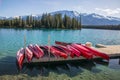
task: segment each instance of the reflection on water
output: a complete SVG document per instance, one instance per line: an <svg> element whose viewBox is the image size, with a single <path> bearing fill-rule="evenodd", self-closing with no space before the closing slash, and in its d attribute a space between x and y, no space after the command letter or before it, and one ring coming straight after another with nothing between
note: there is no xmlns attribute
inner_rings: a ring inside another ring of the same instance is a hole
<svg viewBox="0 0 120 80"><path fill-rule="evenodd" d="M116 59L110 60L109 67L115 69L120 69L120 58Z"/></svg>
<svg viewBox="0 0 120 80"><path fill-rule="evenodd" d="M73 77L84 72L84 70L88 70L93 73L97 73L101 72L101 69L99 69L96 67L100 65L105 66L109 68L116 69L120 69L119 58L115 59L111 59L109 60L111 61L107 62L103 60L82 60L73 62L61 63L56 64L55 62L55 64L53 63L44 64L44 63L25 64L23 65L23 69L20 71L17 70L17 67L15 61L16 63L16 59L17 58L13 57L8 56L8 57L1 58L0 61L0 75L12 75L21 73L22 74L28 74L30 76L35 76L39 75L44 76L48 76L50 72L53 72L59 75L60 74L65 74L69 76L69 77Z"/></svg>
<svg viewBox="0 0 120 80"><path fill-rule="evenodd" d="M16 58L15 57L7 56L8 57L4 57L0 59L0 75L14 74L18 74L16 63Z"/></svg>

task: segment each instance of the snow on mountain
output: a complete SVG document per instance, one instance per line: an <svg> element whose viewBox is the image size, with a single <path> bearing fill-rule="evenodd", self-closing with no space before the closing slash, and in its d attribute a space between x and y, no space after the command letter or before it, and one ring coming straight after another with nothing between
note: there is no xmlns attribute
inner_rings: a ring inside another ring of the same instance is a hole
<svg viewBox="0 0 120 80"><path fill-rule="evenodd" d="M65 14L68 16L72 18L74 17L78 19L80 18L80 14L81 15L82 25L116 25L120 24L120 18L113 17L100 15L99 14L91 13L93 14L81 13L81 14L76 11L70 11L64 10L62 11L58 11L50 13L51 14L53 15L58 14L62 14L62 18Z"/></svg>
<svg viewBox="0 0 120 80"><path fill-rule="evenodd" d="M103 16L98 14L92 13L93 14L81 13L81 14L77 12L78 11L73 11L64 10L60 11L57 11L49 13L52 15L58 14L62 14L62 16L63 18L65 14L66 15L72 18L74 17L75 18L79 19L80 18L80 14L81 16L82 25L116 25L120 24L120 18L108 16ZM42 15L43 14L32 15L34 14L30 15L29 15L21 16L22 19L26 19L27 17L28 16L32 16L36 19L40 19ZM7 18L5 17L0 17L0 19L5 19ZM6 19L12 19L15 17L10 17L8 18Z"/></svg>
<svg viewBox="0 0 120 80"><path fill-rule="evenodd" d="M106 18L104 16L93 13L92 14L88 14L95 18L101 19Z"/></svg>
<svg viewBox="0 0 120 80"><path fill-rule="evenodd" d="M106 18L110 20L116 20L120 21L120 18L108 16Z"/></svg>
<svg viewBox="0 0 120 80"><path fill-rule="evenodd" d="M105 16L93 13L91 14L83 13L82 16L91 16L95 18L102 19L115 20L116 20L120 21L120 18L108 16Z"/></svg>
<svg viewBox="0 0 120 80"><path fill-rule="evenodd" d="M120 24L120 18L112 17L108 16L104 16L97 14L94 13L90 14L80 15L82 16L81 21L82 19L82 24L85 25L116 25Z"/></svg>
<svg viewBox="0 0 120 80"><path fill-rule="evenodd" d="M78 17L79 15L80 14L76 11L72 11L65 10L61 11L58 11L49 13L52 15L58 14L62 14L62 16L63 18L65 14L66 15L72 18L74 17Z"/></svg>

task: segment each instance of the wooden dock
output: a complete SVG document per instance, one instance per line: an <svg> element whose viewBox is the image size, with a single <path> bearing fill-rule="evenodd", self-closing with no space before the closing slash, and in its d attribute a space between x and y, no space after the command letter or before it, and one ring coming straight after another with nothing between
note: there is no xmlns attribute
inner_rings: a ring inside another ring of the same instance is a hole
<svg viewBox="0 0 120 80"><path fill-rule="evenodd" d="M50 57L51 58L45 57L38 59L33 58L31 62L29 63L43 63L56 62L65 62L63 61L67 62L65 61L71 61L80 60L87 59L81 56L78 58L79 57L75 57L73 58L69 57L66 59L59 57L60 58ZM97 50L105 53L109 55L111 57L109 58L119 57L120 59L120 45L105 45L105 48L98 48L92 47L96 49L97 49ZM93 59L99 58L101 57L97 57L95 55ZM25 60L24 63L27 63Z"/></svg>
<svg viewBox="0 0 120 80"><path fill-rule="evenodd" d="M104 48L95 48L98 50L107 54L111 57L120 57L120 45L106 45L106 47Z"/></svg>

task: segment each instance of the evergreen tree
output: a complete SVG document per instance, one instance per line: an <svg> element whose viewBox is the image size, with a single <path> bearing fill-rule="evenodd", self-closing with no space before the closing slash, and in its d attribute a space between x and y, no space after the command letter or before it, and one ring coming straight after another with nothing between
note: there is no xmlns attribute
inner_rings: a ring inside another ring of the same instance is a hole
<svg viewBox="0 0 120 80"><path fill-rule="evenodd" d="M62 18L62 15L61 14L57 14L53 15L49 14L45 13L47 14L43 14L42 17L35 17L31 15L26 17L26 19L24 19L20 16L15 18L11 20L6 19L2 20L0 20L0 26L11 27L19 27L23 28L26 27L41 28L55 28L70 29L80 29L81 27L81 21L76 19L77 18L71 18L65 14ZM81 20L81 17L80 18Z"/></svg>

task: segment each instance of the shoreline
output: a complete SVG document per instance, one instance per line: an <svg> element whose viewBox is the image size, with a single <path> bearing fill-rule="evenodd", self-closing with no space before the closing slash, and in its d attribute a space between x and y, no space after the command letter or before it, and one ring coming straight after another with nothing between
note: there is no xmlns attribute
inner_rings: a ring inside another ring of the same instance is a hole
<svg viewBox="0 0 120 80"><path fill-rule="evenodd" d="M29 27L25 27L21 28L23 27L19 28L18 28L14 26L15 27L8 27L10 26L7 27L2 26L4 27L1 26L0 29L34 29L32 30L36 29L34 30L39 29L45 29L58 30L76 30L89 29L95 29L108 30L120 30L120 25L82 25L82 27L78 29L74 29L64 28L41 28L43 27L39 28Z"/></svg>
<svg viewBox="0 0 120 80"><path fill-rule="evenodd" d="M91 29L97 29L110 30L120 30L120 25L82 25L82 28Z"/></svg>

